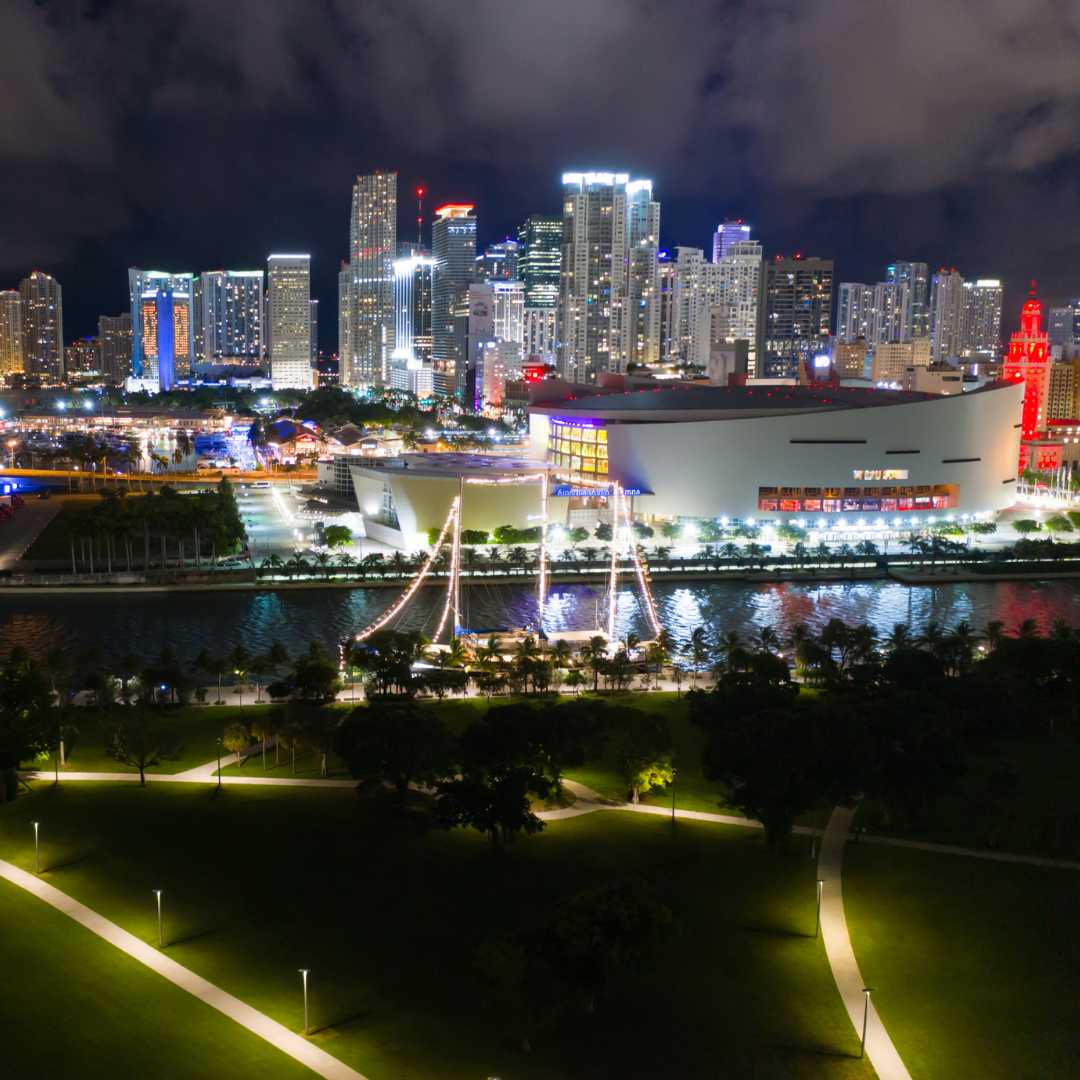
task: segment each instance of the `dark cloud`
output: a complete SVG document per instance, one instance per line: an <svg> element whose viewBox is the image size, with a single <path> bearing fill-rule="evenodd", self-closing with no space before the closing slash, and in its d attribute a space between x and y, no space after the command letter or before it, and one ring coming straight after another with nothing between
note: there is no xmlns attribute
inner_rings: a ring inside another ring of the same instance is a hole
<svg viewBox="0 0 1080 1080"><path fill-rule="evenodd" d="M663 205L663 242L707 245L709 230L722 215L752 217L770 252L799 249L837 258L840 277L874 280L890 257L922 258L976 275L1003 275L1014 288L1033 274L1062 294L1080 287L1076 181L1080 152L1080 6L1035 0L825 0L662 3L657 0L182 0L8 0L0 9L0 183L0 269L11 276L37 264L78 275L88 313L122 302L123 266L137 261L191 267L260 262L273 246L301 244L316 253L321 294L331 312L337 259L345 254L349 177L376 168L401 170L403 188L422 181L439 197L474 199L490 239L529 213L557 207L556 177L565 167L618 167L653 176ZM324 319L323 345L333 344L332 319ZM69 286L65 307L81 304Z"/></svg>

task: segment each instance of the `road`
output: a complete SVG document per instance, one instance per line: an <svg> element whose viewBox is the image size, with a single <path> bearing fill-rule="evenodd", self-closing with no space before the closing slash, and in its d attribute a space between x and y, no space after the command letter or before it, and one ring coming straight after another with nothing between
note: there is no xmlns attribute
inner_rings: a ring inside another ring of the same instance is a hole
<svg viewBox="0 0 1080 1080"><path fill-rule="evenodd" d="M25 551L45 527L59 512L64 502L58 498L43 500L31 497L25 504L14 511L12 518L0 525L0 569L11 569Z"/></svg>

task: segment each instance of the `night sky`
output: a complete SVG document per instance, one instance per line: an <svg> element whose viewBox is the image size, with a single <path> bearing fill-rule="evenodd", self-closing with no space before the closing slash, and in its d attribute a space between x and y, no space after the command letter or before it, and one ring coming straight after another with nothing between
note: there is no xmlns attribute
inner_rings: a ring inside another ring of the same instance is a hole
<svg viewBox="0 0 1080 1080"><path fill-rule="evenodd" d="M399 172L399 239L415 238L417 214L409 192L424 185L425 244L433 208L451 200L476 203L481 245L501 239L531 213L558 213L561 172L600 169L651 177L661 209L661 245L711 247L711 233L722 217L745 218L769 255L801 253L835 259L837 281L881 281L888 261L905 258L958 269L968 278L1001 277L1006 287L1003 331L1011 332L1033 277L1044 300L1059 304L1080 290L1080 4L1031 0L757 0L714 4L683 0L205 0L4 0L0 14L0 288L12 288L33 268L57 275L64 289L65 338L96 332L96 316L127 310L126 266L171 270L260 269L271 251L311 251L323 350L336 350L337 271L347 252L352 177L379 169Z"/></svg>

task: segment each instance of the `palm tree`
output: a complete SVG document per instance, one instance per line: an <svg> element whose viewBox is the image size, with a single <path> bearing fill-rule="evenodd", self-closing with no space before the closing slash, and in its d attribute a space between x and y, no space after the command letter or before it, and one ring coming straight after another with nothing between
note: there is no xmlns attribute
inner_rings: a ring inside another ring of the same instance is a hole
<svg viewBox="0 0 1080 1080"><path fill-rule="evenodd" d="M402 577L410 566L409 560L400 550L396 550L388 561L390 565L400 578Z"/></svg>
<svg viewBox="0 0 1080 1080"><path fill-rule="evenodd" d="M1031 639L1040 637L1037 624L1035 620L1031 618L1026 618L1018 624L1015 632L1017 639Z"/></svg>
<svg viewBox="0 0 1080 1080"><path fill-rule="evenodd" d="M890 650L912 647L914 644L914 639L907 624L898 622L894 624L884 644Z"/></svg>
<svg viewBox="0 0 1080 1080"><path fill-rule="evenodd" d="M641 645L641 638L635 631L628 631L625 637L625 650L628 656Z"/></svg>
<svg viewBox="0 0 1080 1080"><path fill-rule="evenodd" d="M207 668L208 673L217 677L217 689L218 695L216 704L222 704L224 703L221 697L221 683L222 677L232 671L232 666L228 657L211 657L209 666Z"/></svg>
<svg viewBox="0 0 1080 1080"><path fill-rule="evenodd" d="M263 768L266 772L266 740L274 735L277 729L276 720L272 717L275 711L271 709L265 716L256 717L251 726L251 735L260 741L262 746Z"/></svg>
<svg viewBox="0 0 1080 1080"><path fill-rule="evenodd" d="M524 567L529 561L529 555L525 548L518 546L511 550L508 560L513 566Z"/></svg>
<svg viewBox="0 0 1080 1080"><path fill-rule="evenodd" d="M810 550L800 540L791 547L791 555L795 561L797 567L801 570Z"/></svg>
<svg viewBox="0 0 1080 1080"><path fill-rule="evenodd" d="M297 724L293 723L282 727L278 734L277 744L292 753L292 772L295 776L296 751L304 745L304 738L302 728Z"/></svg>
<svg viewBox="0 0 1080 1080"><path fill-rule="evenodd" d="M261 684L260 680L261 676L270 673L272 666L269 657L265 654L260 653L254 656L250 661L248 665L248 670L255 676L257 691L257 701L261 704Z"/></svg>
<svg viewBox="0 0 1080 1080"><path fill-rule="evenodd" d="M990 649L993 650L999 643L1004 635L1004 622L997 620L989 620L984 629L984 635L988 643Z"/></svg>
<svg viewBox="0 0 1080 1080"><path fill-rule="evenodd" d="M914 644L920 648L926 649L935 655L940 655L946 634L943 627L935 621L930 621L923 632L916 638Z"/></svg>
<svg viewBox="0 0 1080 1080"><path fill-rule="evenodd" d="M728 661L732 653L736 650L742 650L744 646L738 631L733 630L728 633L719 635L717 652L722 659Z"/></svg>
<svg viewBox="0 0 1080 1080"><path fill-rule="evenodd" d="M777 651L781 647L782 642L779 636L773 628L769 626L764 626L758 632L752 641L759 651L765 652L771 654Z"/></svg>
<svg viewBox="0 0 1080 1080"><path fill-rule="evenodd" d="M347 569L356 565L357 561L354 556L347 552L341 552L336 555L336 560L338 565L347 570Z"/></svg>
<svg viewBox="0 0 1080 1080"><path fill-rule="evenodd" d="M862 540L856 547L856 553L867 558L879 555L879 550L877 546L873 541L867 540Z"/></svg>
<svg viewBox="0 0 1080 1080"><path fill-rule="evenodd" d="M581 647L580 654L583 662L590 666L594 675L594 693L598 688L598 682L601 664L607 657L608 643L606 638L601 635L594 635Z"/></svg>
<svg viewBox="0 0 1080 1080"><path fill-rule="evenodd" d="M692 632L689 645L695 685L700 666L708 663L710 652L707 642L705 628L699 625Z"/></svg>
<svg viewBox="0 0 1080 1080"><path fill-rule="evenodd" d="M551 658L559 667L566 668L570 668L572 661L572 647L565 639L557 639L551 649Z"/></svg>
<svg viewBox="0 0 1080 1080"><path fill-rule="evenodd" d="M319 551L314 556L315 561L323 572L325 577L329 577L329 564L331 560L331 555L327 552Z"/></svg>
<svg viewBox="0 0 1080 1080"><path fill-rule="evenodd" d="M250 742L250 732L247 726L240 721L233 721L225 729L222 744L229 750L236 753L238 768L242 767L241 752L247 748Z"/></svg>
<svg viewBox="0 0 1080 1080"><path fill-rule="evenodd" d="M262 570L279 570L283 568L285 564L281 557L277 553L272 553L262 561L261 566Z"/></svg>

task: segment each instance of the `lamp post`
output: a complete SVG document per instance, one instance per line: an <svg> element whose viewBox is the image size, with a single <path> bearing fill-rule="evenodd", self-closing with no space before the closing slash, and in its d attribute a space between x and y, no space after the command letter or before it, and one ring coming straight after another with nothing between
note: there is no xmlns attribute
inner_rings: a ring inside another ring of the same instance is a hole
<svg viewBox="0 0 1080 1080"><path fill-rule="evenodd" d="M821 921L821 909L823 885L828 879L817 879L817 912L815 934L815 938L819 937Z"/></svg>
<svg viewBox="0 0 1080 1080"><path fill-rule="evenodd" d="M40 874L39 859L39 822L35 821L32 824L34 829L35 845L35 874Z"/></svg>
<svg viewBox="0 0 1080 1080"><path fill-rule="evenodd" d="M302 976L303 982L304 1010L304 1025L303 1034L306 1036L309 1030L308 1017L308 979L309 969L299 969Z"/></svg>
<svg viewBox="0 0 1080 1080"><path fill-rule="evenodd" d="M159 937L159 948L163 948L162 919L162 903L161 901L162 893L161 889L152 890L156 896L157 904L157 910Z"/></svg>
<svg viewBox="0 0 1080 1080"><path fill-rule="evenodd" d="M868 1010L870 995L877 988L863 988L864 998L864 1017L860 1057L862 1059L865 1055L865 1050L867 1030L868 1014Z"/></svg>
<svg viewBox="0 0 1080 1080"><path fill-rule="evenodd" d="M675 784L676 770L673 763L672 770L672 808L671 815L673 826L675 823Z"/></svg>
<svg viewBox="0 0 1080 1080"><path fill-rule="evenodd" d="M217 757L218 767L217 772L218 786L221 787L221 760L220 756L221 746L221 739L220 737L216 739L217 749Z"/></svg>

